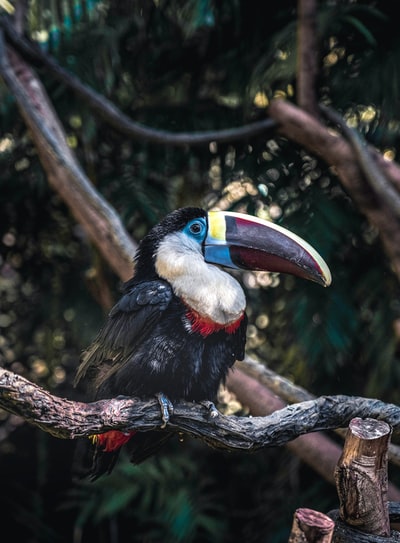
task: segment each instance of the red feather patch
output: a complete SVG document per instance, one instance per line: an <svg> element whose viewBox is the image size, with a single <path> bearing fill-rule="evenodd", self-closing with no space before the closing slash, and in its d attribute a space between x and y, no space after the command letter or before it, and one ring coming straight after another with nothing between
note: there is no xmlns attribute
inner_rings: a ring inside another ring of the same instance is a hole
<svg viewBox="0 0 400 543"><path fill-rule="evenodd" d="M99 447L105 452L112 452L117 450L127 443L136 432L134 431L125 433L117 430L111 430L105 433L90 436L90 438L95 445Z"/></svg>
<svg viewBox="0 0 400 543"><path fill-rule="evenodd" d="M244 317L244 313L240 318L234 322L227 325L216 323L207 318L192 310L189 310L186 314L187 319L190 321L191 331L199 333L204 337L222 330L224 330L229 334L234 333L238 328L241 322Z"/></svg>

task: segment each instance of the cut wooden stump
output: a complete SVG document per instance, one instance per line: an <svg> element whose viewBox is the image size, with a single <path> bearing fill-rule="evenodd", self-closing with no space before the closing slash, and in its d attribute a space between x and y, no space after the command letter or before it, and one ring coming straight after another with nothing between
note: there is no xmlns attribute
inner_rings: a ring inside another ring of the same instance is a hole
<svg viewBox="0 0 400 543"><path fill-rule="evenodd" d="M387 502L388 480L388 474L387 470L389 441L392 433L392 428L386 422L374 419L364 418L355 418L350 421L342 454L335 469L335 477L340 506L339 510L333 511L328 514L335 524L332 543L391 543L400 542L400 532L391 529L390 524L396 524L400 518L400 503Z"/></svg>
<svg viewBox="0 0 400 543"><path fill-rule="evenodd" d="M332 543L400 543L400 532L392 530L389 537L370 534L362 532L359 530L354 528L342 521L338 509L329 513L330 518L335 522L334 535L333 533Z"/></svg>
<svg viewBox="0 0 400 543"><path fill-rule="evenodd" d="M331 543L335 524L331 518L320 512L305 508L300 508L295 511L292 528L288 543Z"/></svg>
<svg viewBox="0 0 400 543"><path fill-rule="evenodd" d="M367 533L386 537L390 535L389 511L387 497L388 482L387 469L387 460L388 446L391 434L391 428L386 422L373 419L367 419L355 418L350 422L342 454L335 470L335 477L340 505L340 516L343 521L352 527Z"/></svg>

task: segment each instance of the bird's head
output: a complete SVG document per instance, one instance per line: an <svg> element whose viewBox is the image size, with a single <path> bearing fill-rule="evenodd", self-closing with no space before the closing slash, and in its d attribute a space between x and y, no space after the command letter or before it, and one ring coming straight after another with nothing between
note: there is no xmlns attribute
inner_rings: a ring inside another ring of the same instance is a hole
<svg viewBox="0 0 400 543"><path fill-rule="evenodd" d="M155 271L155 264L161 251L172 255L169 262L179 268L181 260L187 266L195 265L195 261L201 259L207 263L234 269L278 272L290 274L313 281L323 286L328 286L331 282L331 273L326 263L314 248L300 237L288 230L269 221L245 214L221 211L205 211L199 208L188 207L176 210L168 215L148 233L141 243L136 260L138 274L148 275L151 267Z"/></svg>

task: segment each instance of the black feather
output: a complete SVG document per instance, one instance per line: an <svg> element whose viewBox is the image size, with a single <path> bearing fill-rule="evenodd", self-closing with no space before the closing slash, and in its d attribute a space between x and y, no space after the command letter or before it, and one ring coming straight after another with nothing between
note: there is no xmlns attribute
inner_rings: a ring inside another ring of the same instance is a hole
<svg viewBox="0 0 400 543"><path fill-rule="evenodd" d="M85 380L93 390L92 399L104 399L119 396L136 396L144 398L161 393L165 394L172 402L181 399L192 401L215 400L220 383L224 382L227 372L237 359L243 359L246 336L247 319L245 314L234 333L227 333L224 329L205 335L193 331L188 316L189 307L174 293L170 284L158 277L155 268L155 256L160 243L167 233L182 230L190 219L206 216L205 212L197 208L189 208L171 213L142 240L136 258L135 276L126 283L120 300L111 310L103 328L84 354L75 381ZM166 432L152 431L134 434L128 445L133 462L138 463L156 452L173 434ZM95 446L91 473L92 479L111 471L119 454L105 452Z"/></svg>

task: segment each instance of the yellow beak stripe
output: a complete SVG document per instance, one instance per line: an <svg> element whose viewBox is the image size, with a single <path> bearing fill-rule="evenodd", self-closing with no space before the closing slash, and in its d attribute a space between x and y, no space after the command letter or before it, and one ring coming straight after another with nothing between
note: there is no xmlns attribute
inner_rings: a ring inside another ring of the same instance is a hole
<svg viewBox="0 0 400 543"><path fill-rule="evenodd" d="M226 223L224 214L219 211L208 211L209 230L209 234L213 239L218 240L226 240Z"/></svg>

